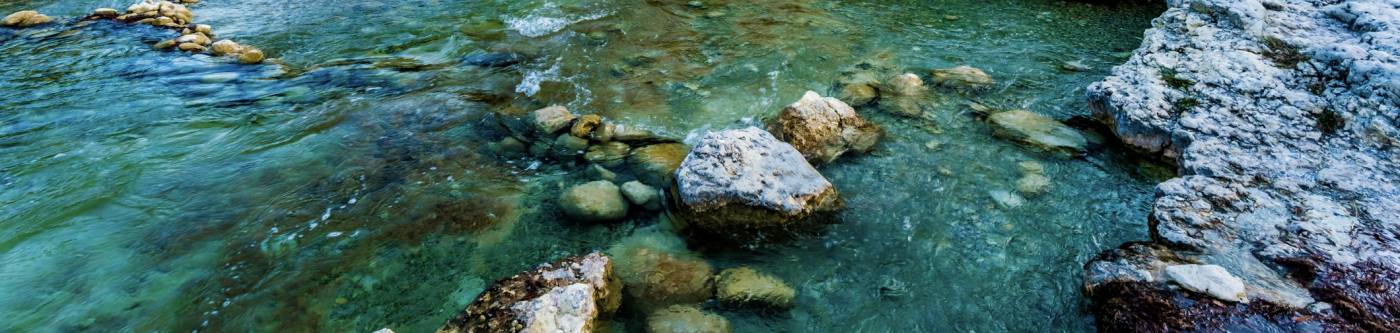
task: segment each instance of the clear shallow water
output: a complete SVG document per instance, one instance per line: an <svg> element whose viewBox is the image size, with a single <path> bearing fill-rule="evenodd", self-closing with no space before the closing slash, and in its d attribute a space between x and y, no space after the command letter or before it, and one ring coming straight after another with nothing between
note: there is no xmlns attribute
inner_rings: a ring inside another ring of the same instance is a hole
<svg viewBox="0 0 1400 333"><path fill-rule="evenodd" d="M125 8L125 2L29 1L0 4L0 13L32 8L60 18L61 24L0 34L0 208L0 319L3 331L368 331L387 326L402 332L432 331L491 281L559 257L607 247L657 218L641 217L611 225L578 225L558 216L551 201L559 189L582 178L576 166L499 158L483 147L492 139L483 123L490 112L557 103L682 138L695 130L741 126L773 113L808 89L828 93L842 69L881 54L912 73L968 63L997 77L998 87L972 98L999 107L1023 107L1062 119L1086 113L1081 90L1126 56L1159 8L1032 1L707 2L699 9L680 1L424 1L378 2L206 0L194 7L197 22L211 24L220 36L262 48L288 65L238 66L199 56L151 51L147 45L172 36L162 30L100 22L78 27L70 19L98 7ZM1105 147L1080 160L1041 154L995 138L964 106L964 96L944 91L930 97L927 119L900 118L872 108L861 112L889 132L876 152L821 168L849 201L841 223L814 237L763 249L703 251L717 268L748 264L780 276L800 292L795 309L777 316L722 310L738 331L1081 331L1093 329L1079 292L1080 264L1100 250L1146 235L1143 227L1155 169ZM988 191L1014 189L1019 161L1040 160L1053 182L1052 190L1013 210L995 206ZM463 65L458 58L489 52L516 52L529 60L496 70ZM1092 68L1079 73L1059 69L1063 61L1079 61ZM880 286L906 290L882 295Z"/></svg>

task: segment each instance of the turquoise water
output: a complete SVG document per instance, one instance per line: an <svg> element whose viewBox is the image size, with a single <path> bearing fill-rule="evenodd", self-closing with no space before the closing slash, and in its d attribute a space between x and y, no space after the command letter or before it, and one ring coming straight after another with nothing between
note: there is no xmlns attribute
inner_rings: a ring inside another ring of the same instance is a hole
<svg viewBox="0 0 1400 333"><path fill-rule="evenodd" d="M0 331L370 331L387 326L401 332L431 332L492 281L561 257L606 248L659 218L642 214L621 223L588 226L563 219L552 202L558 191L582 178L579 165L499 157L486 147L493 139L488 114L557 103L680 138L701 130L743 126L774 113L809 89L829 94L842 69L873 58L914 73L965 64L984 69L999 81L993 89L970 97L944 90L927 97L924 118L897 117L873 108L860 111L889 132L874 153L820 168L848 201L839 223L812 237L755 249L707 249L701 254L717 268L750 265L779 276L799 291L795 309L774 315L716 308L739 331L1091 331L1079 288L1080 265L1091 256L1124 241L1145 238L1145 216L1160 167L1133 159L1112 146L1099 147L1085 158L1071 159L1044 154L996 138L963 104L971 100L1003 108L1025 108L1061 119L1086 115L1082 88L1125 59L1160 8L1146 5L1107 6L1047 1L705 1L695 6L683 1L203 1L191 9L221 37L257 46L284 63L242 66L203 56L150 50L149 44L174 36L166 30L108 22L77 23L74 19L98 7L126 8L124 1L6 1L0 13L32 8L58 18L58 23L24 30L0 29L0 264ZM1054 187L1017 208L997 206L988 191L1014 189L1020 161L1042 162ZM524 55L525 62L497 69L465 65L462 57L501 52ZM624 313L616 330L639 330L638 319ZM1079 72L1061 68L1070 61L1089 67Z"/></svg>

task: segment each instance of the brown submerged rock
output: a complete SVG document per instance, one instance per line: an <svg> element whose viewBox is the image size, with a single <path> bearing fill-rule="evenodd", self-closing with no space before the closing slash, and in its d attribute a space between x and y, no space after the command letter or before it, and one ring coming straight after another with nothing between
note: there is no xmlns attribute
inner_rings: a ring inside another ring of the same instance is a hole
<svg viewBox="0 0 1400 333"><path fill-rule="evenodd" d="M674 305L654 312L647 317L647 333L730 333L731 329L729 321L722 316L704 311L692 305Z"/></svg>
<svg viewBox="0 0 1400 333"><path fill-rule="evenodd" d="M702 302L714 296L713 276L714 270L709 264L686 248L683 240L667 232L642 231L625 238L607 251L610 255L617 258L617 273L622 282L628 286L625 292L629 309L637 309L644 313L673 304L694 304Z"/></svg>
<svg viewBox="0 0 1400 333"><path fill-rule="evenodd" d="M637 148L632 150L627 160L630 167L639 180L652 186L664 187L669 185L677 168L690 150L685 144L677 143L660 143Z"/></svg>
<svg viewBox="0 0 1400 333"><path fill-rule="evenodd" d="M862 153L871 150L882 135L882 130L876 125L861 118L852 107L835 98L823 97L812 91L807 91L800 100L784 108L770 126L770 130L778 139L789 143L809 161L813 163L828 163L848 152Z"/></svg>
<svg viewBox="0 0 1400 333"><path fill-rule="evenodd" d="M571 257L498 281L480 294L466 309L448 321L438 332L443 333L548 332L577 333L594 332L600 322L617 310L621 303L622 283L614 276L612 259L599 253L593 253L583 256Z"/></svg>

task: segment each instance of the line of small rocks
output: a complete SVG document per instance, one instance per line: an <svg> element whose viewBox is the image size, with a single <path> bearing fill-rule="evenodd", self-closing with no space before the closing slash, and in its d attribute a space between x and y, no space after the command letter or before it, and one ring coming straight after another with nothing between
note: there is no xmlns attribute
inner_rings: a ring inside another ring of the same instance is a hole
<svg viewBox="0 0 1400 333"><path fill-rule="evenodd" d="M110 8L98 8L92 13L82 18L82 20L95 20L108 19L126 23L146 24L179 32L180 36L176 38L157 42L153 47L164 50L175 49L187 52L231 57L243 64L260 64L266 59L265 53L258 48L240 44L228 39L214 41L215 35L211 26L194 22L195 15L186 5L196 4L200 0L179 0L175 2L163 0L144 0L131 5L123 12ZM53 18L30 9L10 14L0 21L0 26L15 28L25 28L51 23Z"/></svg>

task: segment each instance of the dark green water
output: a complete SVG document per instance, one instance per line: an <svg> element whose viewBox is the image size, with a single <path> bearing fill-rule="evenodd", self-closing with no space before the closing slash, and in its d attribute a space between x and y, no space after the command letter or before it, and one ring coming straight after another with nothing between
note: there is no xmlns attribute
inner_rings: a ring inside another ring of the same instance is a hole
<svg viewBox="0 0 1400 333"><path fill-rule="evenodd" d="M259 47L287 65L242 66L203 56L150 50L149 44L174 36L166 30L108 22L77 24L74 19L98 7L126 8L126 2L65 0L0 2L0 14L32 8L58 18L58 24L0 32L0 331L287 331L366 332L386 326L401 332L431 332L491 281L557 258L605 248L658 219L645 216L614 224L583 225L565 220L552 203L559 189L581 178L578 166L498 157L486 148L485 116L501 108L561 104L681 138L698 130L736 127L774 113L809 89L828 94L841 69L881 54L912 73L964 64L982 68L999 80L996 87L974 98L986 104L1028 109L1063 119L1086 114L1082 90L1127 56L1160 8L1039 1L704 1L698 8L683 1L205 1L192 7L198 22L212 25L220 37ZM860 112L889 131L876 152L821 168L849 203L840 223L813 237L757 250L706 251L703 255L718 268L748 264L781 277L798 290L797 307L781 315L721 310L738 332L1091 331L1079 287L1080 265L1094 254L1121 242L1141 238L1154 182L1150 169L1107 147L1075 160L1044 154L998 139L962 105L965 97L944 91L930 96L927 119L900 118L872 109ZM997 207L988 191L1014 190L1020 161L1042 162L1054 187L1017 208ZM491 51L531 55L529 61L503 68L469 67L458 60ZM1077 72L1060 68L1069 60L1091 67Z"/></svg>

